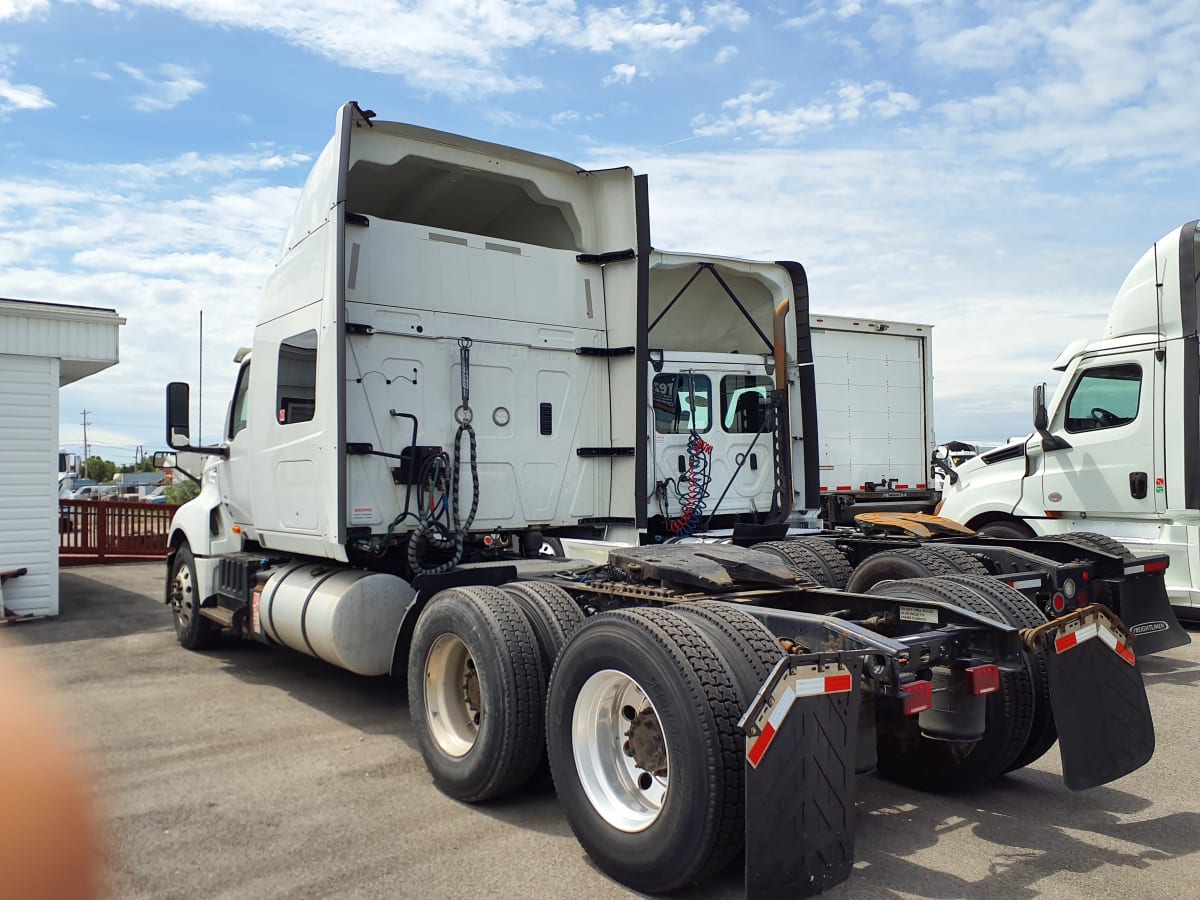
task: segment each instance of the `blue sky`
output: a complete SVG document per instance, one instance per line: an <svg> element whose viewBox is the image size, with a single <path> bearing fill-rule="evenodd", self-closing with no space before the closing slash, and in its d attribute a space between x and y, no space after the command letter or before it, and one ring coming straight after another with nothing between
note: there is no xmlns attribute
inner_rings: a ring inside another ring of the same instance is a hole
<svg viewBox="0 0 1200 900"><path fill-rule="evenodd" d="M649 176L653 244L661 248L804 262L816 311L934 324L935 418L939 439L998 439L1028 430L1030 385L1057 377L1048 366L1069 339L1101 333L1110 297L1144 248L1175 226L1198 216L1193 154L1200 123L1193 73L1200 17L1178 2L925 2L918 0L589 4L570 0L362 0L352 5L329 0L0 0L0 296L116 308L126 318L119 366L62 390L61 441L75 450L83 438L79 410L90 409L89 439L117 462L162 445L162 384L198 378L198 310L205 310L203 432L215 440L232 383L234 350L250 340L257 295L272 266L307 166L331 135L337 106L353 98L387 118L412 122L554 155L588 167L627 164Z"/></svg>

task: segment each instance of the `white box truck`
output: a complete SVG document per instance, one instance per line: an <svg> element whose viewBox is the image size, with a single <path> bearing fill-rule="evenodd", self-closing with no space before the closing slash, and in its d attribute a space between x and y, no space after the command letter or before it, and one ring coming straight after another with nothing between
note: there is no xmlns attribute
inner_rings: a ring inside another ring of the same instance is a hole
<svg viewBox="0 0 1200 900"><path fill-rule="evenodd" d="M639 891L669 891L705 878L745 851L747 896L814 895L852 872L855 774L875 768L901 783L934 791L970 788L1039 759L1058 739L1067 787L1080 790L1118 778L1151 758L1154 733L1131 637L1109 612L1090 604L1049 620L1034 600L977 567L1004 546L979 542L978 555L864 534L807 551L827 567L846 550L892 580L857 593L822 586L781 544L774 554L729 543L669 541L727 514L732 527L783 528L816 509L816 416L805 275L799 264L655 254L651 247L646 178L623 168L591 172L538 154L383 120L348 103L304 187L277 267L263 292L252 346L238 354L239 373L220 445L191 447L186 383L167 386L167 441L175 450L205 453L200 495L177 510L170 530L166 601L181 645L199 651L227 634L308 654L365 676L405 676L418 745L435 782L450 796L473 803L519 791L547 759L568 823L602 871ZM1125 581L1101 553L1054 544L1071 558L1055 570ZM549 538L605 538L600 561L561 558ZM706 487L727 486L728 512L704 507ZM668 477L683 491L657 510L654 494ZM895 580L895 573L923 566L946 577ZM1041 583L1027 552L1021 577ZM1162 574L1132 579L1161 591ZM1120 701L1121 718L1098 714Z"/></svg>

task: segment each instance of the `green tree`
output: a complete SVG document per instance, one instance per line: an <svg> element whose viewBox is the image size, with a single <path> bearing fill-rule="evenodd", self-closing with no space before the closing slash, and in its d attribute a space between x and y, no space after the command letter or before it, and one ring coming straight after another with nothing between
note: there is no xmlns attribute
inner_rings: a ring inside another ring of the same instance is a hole
<svg viewBox="0 0 1200 900"><path fill-rule="evenodd" d="M181 504L188 501L198 495L200 489L198 484L190 480L184 479L169 486L166 492L167 494L168 502L175 504Z"/></svg>
<svg viewBox="0 0 1200 900"><path fill-rule="evenodd" d="M87 478L102 483L111 481L117 470L116 464L110 461L101 458L97 456L91 456L84 463Z"/></svg>

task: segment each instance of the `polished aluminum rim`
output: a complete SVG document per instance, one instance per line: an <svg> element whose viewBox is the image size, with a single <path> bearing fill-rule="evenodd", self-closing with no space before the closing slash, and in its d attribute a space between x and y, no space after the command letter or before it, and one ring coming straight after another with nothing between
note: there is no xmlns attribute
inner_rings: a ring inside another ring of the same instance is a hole
<svg viewBox="0 0 1200 900"><path fill-rule="evenodd" d="M172 605L178 627L182 630L186 630L191 621L194 611L194 586L192 580L190 567L182 564L175 574L172 589Z"/></svg>
<svg viewBox="0 0 1200 900"><path fill-rule="evenodd" d="M432 738L442 752L454 758L465 756L477 741L482 714L480 681L473 658L463 641L455 635L447 633L438 637L429 649L424 668L427 723Z"/></svg>
<svg viewBox="0 0 1200 900"><path fill-rule="evenodd" d="M639 684L624 672L607 669L593 674L584 684L576 700L572 717L572 738L575 763L583 789L594 809L608 824L624 832L633 833L645 830L659 818L668 793L667 763L669 751L655 707Z"/></svg>

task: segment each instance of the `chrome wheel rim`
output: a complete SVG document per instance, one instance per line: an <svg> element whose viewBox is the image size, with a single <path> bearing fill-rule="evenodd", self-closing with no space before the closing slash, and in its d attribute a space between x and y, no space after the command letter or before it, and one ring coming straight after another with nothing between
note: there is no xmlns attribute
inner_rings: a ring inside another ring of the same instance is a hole
<svg viewBox="0 0 1200 900"><path fill-rule="evenodd" d="M481 684L474 660L464 642L455 635L447 633L438 637L428 651L424 668L426 715L430 735L440 750L450 757L459 758L465 756L472 748L477 740L483 712Z"/></svg>
<svg viewBox="0 0 1200 900"><path fill-rule="evenodd" d="M190 623L194 614L194 601L195 591L190 568L186 565L182 565L176 573L173 581L171 599L177 627L182 631L186 630Z"/></svg>
<svg viewBox="0 0 1200 900"><path fill-rule="evenodd" d="M609 668L593 674L584 684L576 700L572 716L572 736L574 760L583 790L592 806L605 822L622 832L635 833L650 827L661 815L669 789L668 763L669 750L656 709L640 685L627 674Z"/></svg>

